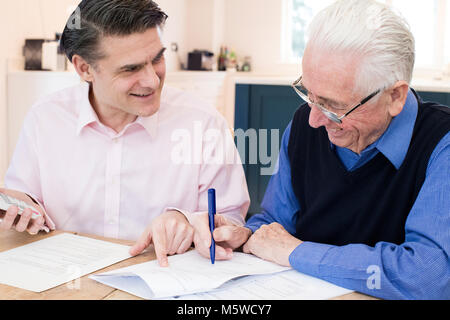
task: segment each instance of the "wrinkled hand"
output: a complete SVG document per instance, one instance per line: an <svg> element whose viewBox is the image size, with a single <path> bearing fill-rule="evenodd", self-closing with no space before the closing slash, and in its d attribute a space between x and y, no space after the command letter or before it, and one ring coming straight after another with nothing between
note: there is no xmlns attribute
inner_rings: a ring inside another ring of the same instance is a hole
<svg viewBox="0 0 450 320"><path fill-rule="evenodd" d="M257 230L249 239L243 248L244 252L253 254L265 260L271 261L284 266L290 266L289 257L293 250L302 243L302 241L294 237L285 230L283 226L277 223L273 223L269 225L264 225Z"/></svg>
<svg viewBox="0 0 450 320"><path fill-rule="evenodd" d="M233 250L241 245L249 238L248 231L251 235L251 232L249 229L237 226L220 214L215 214L215 228L213 235L216 244L215 251L215 260L230 260L233 256ZM206 258L210 259L211 233L209 227L208 213L198 214L193 217L190 220L195 229L194 241L195 247L199 254ZM244 232L247 236L243 236Z"/></svg>
<svg viewBox="0 0 450 320"><path fill-rule="evenodd" d="M3 220L0 224L0 230L7 230L15 228L16 231L21 232L27 231L30 235L36 235L41 229L44 225L45 221L45 214L41 207L33 202L29 196L24 193L18 191L0 188L0 193L2 193L15 198L22 201L35 208L35 210L41 214L41 216L35 219L31 219L32 215L32 211L28 208L25 209L21 215L18 215L19 210L17 206L10 206L7 210L5 214L0 216Z"/></svg>
<svg viewBox="0 0 450 320"><path fill-rule="evenodd" d="M132 247L129 252L133 256L137 255L146 249L149 245L153 243L154 248L158 262L163 267L168 267L168 260L167 255L173 255L177 253L185 253L190 247L193 240L194 230L184 215L177 211L167 211L154 219L152 223L148 226L139 239Z"/></svg>

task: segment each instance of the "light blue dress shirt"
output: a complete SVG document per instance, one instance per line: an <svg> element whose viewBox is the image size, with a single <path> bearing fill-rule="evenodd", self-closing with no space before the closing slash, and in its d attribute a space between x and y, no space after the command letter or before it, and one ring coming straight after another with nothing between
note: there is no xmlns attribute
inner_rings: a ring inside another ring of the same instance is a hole
<svg viewBox="0 0 450 320"><path fill-rule="evenodd" d="M292 267L300 272L320 278L343 287L385 299L450 299L450 132L441 139L429 159L425 180L414 205L409 214L405 226L405 242L400 245L386 242L379 242L373 247L362 244L353 244L338 246L303 241L290 255L289 260ZM278 222L290 233L294 235L296 230L297 212L302 208L295 195L291 183L291 170L288 155L288 145L291 126L290 122L283 136L279 159L279 170L271 177L262 204L263 212L252 216L245 225L254 232L262 225ZM382 136L359 155L348 149L332 146L347 169L351 171L363 165L380 152L398 169L401 165L409 147L418 110L418 102L410 90L403 111L392 120L391 124Z"/></svg>

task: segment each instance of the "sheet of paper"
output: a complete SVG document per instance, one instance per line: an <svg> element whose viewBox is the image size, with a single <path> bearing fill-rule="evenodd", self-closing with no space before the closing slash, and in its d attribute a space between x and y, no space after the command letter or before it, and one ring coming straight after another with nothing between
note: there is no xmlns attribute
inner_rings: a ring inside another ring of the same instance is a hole
<svg viewBox="0 0 450 320"><path fill-rule="evenodd" d="M208 291L217 288L226 282L231 279L248 275L273 273L291 269L261 259L249 254L235 252L234 256L231 260L223 261L215 261L215 264L211 264L210 260L200 256L196 251L192 250L186 253L169 257L169 267L165 268L160 267L156 260L105 273L90 276L90 278L113 287L146 299L150 299L161 298Z"/></svg>
<svg viewBox="0 0 450 320"><path fill-rule="evenodd" d="M294 270L290 270L268 275L251 276L229 281L217 289L212 291L202 293L172 297L171 299L176 300L180 299L185 300L320 300L329 299L353 292L353 291L337 286L326 281L303 274Z"/></svg>
<svg viewBox="0 0 450 320"><path fill-rule="evenodd" d="M13 249L6 251L0 253L0 283L36 292L41 292L73 280L131 257L128 252L129 246L122 245L66 233L38 241Z"/></svg>

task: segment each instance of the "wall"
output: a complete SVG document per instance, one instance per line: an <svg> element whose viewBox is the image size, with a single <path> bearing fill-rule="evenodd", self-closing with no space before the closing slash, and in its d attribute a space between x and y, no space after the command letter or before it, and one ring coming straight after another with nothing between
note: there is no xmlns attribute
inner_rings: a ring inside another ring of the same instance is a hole
<svg viewBox="0 0 450 320"><path fill-rule="evenodd" d="M0 1L0 37L2 40L2 49L0 52L0 186L2 182L6 168L7 160L6 127L7 129L6 116L6 90L7 62L9 58L21 58L22 54L22 48L25 38L42 38L44 37L53 38L55 30L61 32L65 22L70 13L67 12L67 8L75 3L73 0L16 0L12 1Z"/></svg>
<svg viewBox="0 0 450 320"><path fill-rule="evenodd" d="M164 28L163 35L163 42L166 47L170 49L170 44L175 41L178 45L179 49L178 56L183 63L182 57L187 56L188 49L187 48L187 30L186 26L187 22L187 7L190 0L155 0L161 8L169 17ZM169 49L166 54L168 67L168 70L178 70L179 66L175 64L174 60L168 57L171 53Z"/></svg>
<svg viewBox="0 0 450 320"><path fill-rule="evenodd" d="M187 13L187 35L186 43L188 51L194 49L208 49L218 54L221 45L227 45L229 49L234 49L240 58L251 55L253 64L253 71L258 74L273 75L287 75L295 77L300 71L300 63L294 65L281 62L281 47L282 4L284 0L188 0Z"/></svg>
<svg viewBox="0 0 450 320"><path fill-rule="evenodd" d="M226 0L225 23L225 30L224 41L229 47L233 48L242 56L248 55L252 57L253 71L258 74L277 75L296 75L300 73L300 63L297 65L285 64L281 62L280 46L282 18L282 0Z"/></svg>

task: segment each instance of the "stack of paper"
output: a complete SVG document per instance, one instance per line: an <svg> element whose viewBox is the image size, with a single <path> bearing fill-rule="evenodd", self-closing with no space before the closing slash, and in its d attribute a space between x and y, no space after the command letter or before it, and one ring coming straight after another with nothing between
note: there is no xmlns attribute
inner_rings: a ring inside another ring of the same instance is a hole
<svg viewBox="0 0 450 320"><path fill-rule="evenodd" d="M207 292L173 297L172 300L176 300L180 299L185 300L322 300L329 299L353 292L353 291L343 288L317 278L312 277L293 270L289 270L273 274L243 277L229 281L217 289Z"/></svg>
<svg viewBox="0 0 450 320"><path fill-rule="evenodd" d="M41 292L76 279L131 257L129 253L129 246L121 245L113 243L65 233L38 241L13 249L6 251L0 253L0 283L36 292Z"/></svg>
<svg viewBox="0 0 450 320"><path fill-rule="evenodd" d="M162 298L188 294L209 291L217 288L229 280L248 275L274 273L290 269L267 261L262 260L252 255L236 252L231 260L223 261L215 261L215 264L211 264L210 260L200 256L198 252L193 250L186 253L169 257L169 267L165 268L160 267L156 260L120 269L105 273L90 276L92 279L146 299Z"/></svg>
<svg viewBox="0 0 450 320"><path fill-rule="evenodd" d="M182 254L169 257L169 267L161 268L156 260L100 274L90 276L90 278L102 283L145 299L249 299L326 299L352 292L333 285L327 282L301 274L294 270L263 260L252 255L235 252L231 260L217 261L212 265L209 259L202 258L195 250Z"/></svg>

